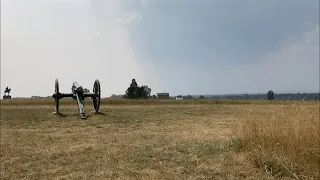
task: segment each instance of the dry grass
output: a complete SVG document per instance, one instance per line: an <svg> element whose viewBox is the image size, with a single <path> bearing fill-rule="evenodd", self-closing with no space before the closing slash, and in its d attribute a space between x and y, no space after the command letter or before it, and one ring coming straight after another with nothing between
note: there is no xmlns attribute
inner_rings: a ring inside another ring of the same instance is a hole
<svg viewBox="0 0 320 180"><path fill-rule="evenodd" d="M250 104L292 104L292 103L297 104L314 104L314 101L292 101L276 100L272 101L262 100L224 100L202 99L177 100L172 99L168 100L149 99L147 100L133 100L113 98L101 98L101 105L179 105L177 104L184 105L206 104L207 105L222 104L226 105L227 104L233 105ZM29 99L13 99L1 100L1 105L9 106L12 105L16 106L35 105L39 106L40 105L53 105L53 98L31 98ZM65 105L74 105L75 102L70 98L65 98L60 100L60 104ZM85 100L90 104L92 103L90 99Z"/></svg>
<svg viewBox="0 0 320 180"><path fill-rule="evenodd" d="M319 108L319 104L314 103L314 105L296 104L288 105L273 105L265 106L263 110L261 107L251 106L248 110L248 117L244 126L242 126L242 134L243 144L250 153L250 157L256 166L265 169L265 172L277 178L280 177L289 177L295 179L320 179L320 131Z"/></svg>
<svg viewBox="0 0 320 180"><path fill-rule="evenodd" d="M144 101L104 99L101 106L101 114L96 115L91 112L92 106L90 100L85 106L89 120L85 121L80 120L75 102L63 99L61 109L63 115L59 116L51 115L54 110L53 99L14 99L1 101L1 179L274 179L275 174L270 175L265 172L264 168L260 168L250 159L261 159L270 151L271 155L279 157L291 157L280 154L286 150L271 151L267 148L261 148L260 152L268 151L264 153L253 153L259 157L253 158L252 153L258 149L247 150L253 146L247 141L255 128L246 125L243 132L240 128L237 135L235 131L242 124L246 124L249 119L264 122L269 121L272 114L278 119L276 108L278 113L288 114L287 120L295 118L297 120L312 117L315 123L319 123L318 104L313 102L225 101L200 100L182 101L160 101L154 100ZM316 177L316 171L305 171L290 169L295 171L298 178L303 175ZM301 143L300 148L309 148L310 143ZM304 163L311 168L314 161L309 160ZM292 113L296 106L300 108L300 112ZM292 178L293 176L284 174L280 177ZM300 130L301 131L312 132L317 129ZM262 142L257 135L256 143ZM309 154L301 157L313 157ZM280 172L287 172L281 168ZM308 126L299 126L303 129ZM319 149L319 145L314 147Z"/></svg>

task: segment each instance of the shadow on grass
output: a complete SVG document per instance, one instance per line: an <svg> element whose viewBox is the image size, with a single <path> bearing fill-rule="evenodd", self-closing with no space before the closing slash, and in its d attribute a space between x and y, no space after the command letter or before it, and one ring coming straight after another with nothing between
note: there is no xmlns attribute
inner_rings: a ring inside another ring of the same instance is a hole
<svg viewBox="0 0 320 180"><path fill-rule="evenodd" d="M59 113L53 112L53 115L58 116L62 118L67 118L68 115L60 112Z"/></svg>
<svg viewBox="0 0 320 180"><path fill-rule="evenodd" d="M61 118L73 117L77 117L77 115L80 119L81 117L79 113L63 113L59 112L61 113L55 113L53 114ZM93 112L93 114L87 114L86 112L86 117L88 118L94 116L103 116L108 115L102 112Z"/></svg>
<svg viewBox="0 0 320 180"><path fill-rule="evenodd" d="M95 112L94 115L107 115L105 113L101 112Z"/></svg>

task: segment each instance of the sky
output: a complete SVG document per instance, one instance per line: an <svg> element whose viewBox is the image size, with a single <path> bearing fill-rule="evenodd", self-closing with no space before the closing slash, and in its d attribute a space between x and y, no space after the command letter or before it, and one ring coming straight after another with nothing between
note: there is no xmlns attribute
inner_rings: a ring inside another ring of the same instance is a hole
<svg viewBox="0 0 320 180"><path fill-rule="evenodd" d="M84 87L92 90L95 79L100 79L102 97L108 97L114 94L124 94L134 77L139 85L148 85L152 90L151 94L168 91L172 95L181 95L256 93L267 93L271 88L275 93L286 92L319 92L319 0L271 0L267 1L251 0L92 0L1 0L1 98L4 93L5 87L10 86L12 97L51 96L54 92L54 80L58 78L61 92L70 93L72 84L75 80Z"/></svg>

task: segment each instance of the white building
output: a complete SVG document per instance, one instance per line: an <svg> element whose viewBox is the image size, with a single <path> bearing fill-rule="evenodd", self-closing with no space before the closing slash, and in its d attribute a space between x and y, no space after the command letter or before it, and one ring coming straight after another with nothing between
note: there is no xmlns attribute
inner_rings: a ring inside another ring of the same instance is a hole
<svg viewBox="0 0 320 180"><path fill-rule="evenodd" d="M181 95L179 95L174 98L177 100L183 100L183 96Z"/></svg>

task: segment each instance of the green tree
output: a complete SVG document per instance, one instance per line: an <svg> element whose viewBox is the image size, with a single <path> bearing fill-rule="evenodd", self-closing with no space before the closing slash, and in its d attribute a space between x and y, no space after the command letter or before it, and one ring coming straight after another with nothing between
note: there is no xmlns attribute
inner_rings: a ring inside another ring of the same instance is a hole
<svg viewBox="0 0 320 180"><path fill-rule="evenodd" d="M90 93L90 90L86 88L83 89L84 93Z"/></svg>
<svg viewBox="0 0 320 180"><path fill-rule="evenodd" d="M268 101L269 100L274 100L274 92L271 90L269 90L267 94Z"/></svg>
<svg viewBox="0 0 320 180"><path fill-rule="evenodd" d="M141 87L136 84L133 84L133 83L127 88L127 92L126 90L125 93L124 98L135 99L141 99L141 98L145 99L150 97L151 92L151 88L150 88L146 85L142 85Z"/></svg>
<svg viewBox="0 0 320 180"><path fill-rule="evenodd" d="M186 97L189 99L193 99L193 96L189 95Z"/></svg>
<svg viewBox="0 0 320 180"><path fill-rule="evenodd" d="M117 98L117 95L115 94L113 94L109 97L113 98Z"/></svg>

